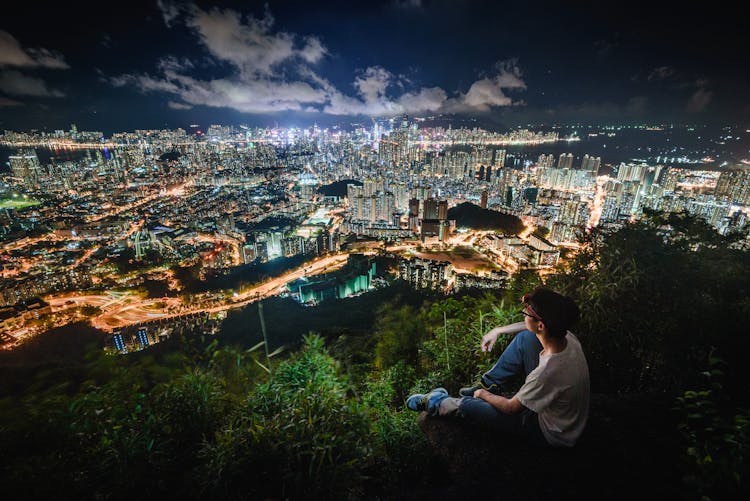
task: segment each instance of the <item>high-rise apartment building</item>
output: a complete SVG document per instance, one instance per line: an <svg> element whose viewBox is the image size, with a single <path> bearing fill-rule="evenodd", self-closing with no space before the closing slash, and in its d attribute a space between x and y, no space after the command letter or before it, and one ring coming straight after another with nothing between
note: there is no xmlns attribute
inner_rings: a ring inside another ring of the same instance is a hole
<svg viewBox="0 0 750 501"><path fill-rule="evenodd" d="M441 200L439 201L438 202L438 207L437 211L439 220L444 221L448 219L448 201L446 200Z"/></svg>
<svg viewBox="0 0 750 501"><path fill-rule="evenodd" d="M409 229L415 232L418 230L419 222L419 198L411 198L409 201L409 208L408 219Z"/></svg>
<svg viewBox="0 0 750 501"><path fill-rule="evenodd" d="M438 219L438 203L436 199L432 198L424 199L424 203L423 205L424 209L423 214L423 219Z"/></svg>
<svg viewBox="0 0 750 501"><path fill-rule="evenodd" d="M729 201L746 205L750 203L750 167L737 166L721 173L718 180L715 192L717 197L722 197Z"/></svg>
<svg viewBox="0 0 750 501"><path fill-rule="evenodd" d="M601 162L601 157L595 157L585 154L582 160L581 169L585 171L589 171L595 176L597 175Z"/></svg>
<svg viewBox="0 0 750 501"><path fill-rule="evenodd" d="M23 180L24 185L31 186L37 182L41 173L41 166L35 150L26 150L17 155L13 155L9 156L9 162L11 170L13 176Z"/></svg>
<svg viewBox="0 0 750 501"><path fill-rule="evenodd" d="M537 163L537 167L545 168L554 166L554 154L541 154L538 158Z"/></svg>
<svg viewBox="0 0 750 501"><path fill-rule="evenodd" d="M497 167L502 168L505 166L506 156L506 150L502 149L497 149L499 150L494 150L494 160L493 165Z"/></svg>
<svg viewBox="0 0 750 501"><path fill-rule="evenodd" d="M571 169L573 166L573 155L570 153L565 153L560 155L558 159L558 169L565 169L563 168Z"/></svg>

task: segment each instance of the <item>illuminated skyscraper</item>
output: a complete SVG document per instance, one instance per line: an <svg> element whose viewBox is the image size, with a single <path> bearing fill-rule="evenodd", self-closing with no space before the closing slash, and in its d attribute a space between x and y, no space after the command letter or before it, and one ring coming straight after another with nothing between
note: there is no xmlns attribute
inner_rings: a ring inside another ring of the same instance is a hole
<svg viewBox="0 0 750 501"><path fill-rule="evenodd" d="M716 196L724 198L731 202L743 204L750 204L750 168L746 167L738 166L722 172L717 182L716 191Z"/></svg>
<svg viewBox="0 0 750 501"><path fill-rule="evenodd" d="M419 199L415 198L411 198L409 201L409 229L416 232L418 230L419 222Z"/></svg>
<svg viewBox="0 0 750 501"><path fill-rule="evenodd" d="M448 204L447 200L442 200L438 201L438 218L442 221L447 220L448 216Z"/></svg>
<svg viewBox="0 0 750 501"><path fill-rule="evenodd" d="M35 150L25 150L19 155L15 155L9 156L9 162L11 170L13 176L22 180L25 185L30 186L35 184L38 180L41 171L41 167Z"/></svg>
<svg viewBox="0 0 750 501"><path fill-rule="evenodd" d="M147 329L146 327L142 327L138 329L137 334L137 338L141 348L144 348L148 347L149 343L147 335Z"/></svg>
<svg viewBox="0 0 750 501"><path fill-rule="evenodd" d="M127 348L126 348L122 334L118 332L118 333L114 334L113 339L114 346L117 351L121 353L127 353Z"/></svg>
<svg viewBox="0 0 750 501"><path fill-rule="evenodd" d="M501 168L505 166L506 156L506 150L502 149L499 149L494 151L494 165L497 167Z"/></svg>
<svg viewBox="0 0 750 501"><path fill-rule="evenodd" d="M590 171L595 177L598 172L601 162L601 157L595 157L585 154L583 158L581 166L581 170Z"/></svg>
<svg viewBox="0 0 750 501"><path fill-rule="evenodd" d="M573 165L573 155L570 153L561 154L558 160L558 168L562 169L565 168L570 169Z"/></svg>
<svg viewBox="0 0 750 501"><path fill-rule="evenodd" d="M617 180L622 182L631 181L636 181L640 183L644 180L648 167L646 164L629 164L621 163L618 169Z"/></svg>
<svg viewBox="0 0 750 501"><path fill-rule="evenodd" d="M546 155L545 154L541 154L538 158L537 163L537 167L552 167L554 164L554 155L550 154Z"/></svg>
<svg viewBox="0 0 750 501"><path fill-rule="evenodd" d="M438 219L438 204L436 199L432 198L424 199L424 204L423 219Z"/></svg>

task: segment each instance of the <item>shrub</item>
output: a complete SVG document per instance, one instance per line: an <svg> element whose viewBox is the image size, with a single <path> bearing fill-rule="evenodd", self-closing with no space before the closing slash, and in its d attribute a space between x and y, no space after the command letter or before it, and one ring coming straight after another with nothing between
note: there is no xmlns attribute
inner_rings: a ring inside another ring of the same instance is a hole
<svg viewBox="0 0 750 501"><path fill-rule="evenodd" d="M683 462L685 470L684 481L689 488L706 499L716 498L720 499L741 498L740 491L746 497L748 493L747 481L750 476L750 409L737 409L722 384L724 377L726 365L721 359L711 356L709 360L709 370L702 373L704 380L700 388L686 391L676 399L675 409L680 417L678 428L684 444Z"/></svg>
<svg viewBox="0 0 750 501"><path fill-rule="evenodd" d="M243 498L272 497L339 497L357 494L372 456L372 440L367 411L360 402L347 396L347 383L338 373L338 364L326 352L321 338L307 335L303 348L288 361L280 364L269 382L259 385L230 418L228 427L218 434L214 444L206 444L203 454L205 465L201 476L213 495Z"/></svg>

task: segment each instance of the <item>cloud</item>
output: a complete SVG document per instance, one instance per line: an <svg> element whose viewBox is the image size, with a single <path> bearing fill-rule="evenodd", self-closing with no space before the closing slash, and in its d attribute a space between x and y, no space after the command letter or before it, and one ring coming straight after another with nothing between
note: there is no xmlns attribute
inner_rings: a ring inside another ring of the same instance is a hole
<svg viewBox="0 0 750 501"><path fill-rule="evenodd" d="M318 62L327 52L321 41L314 37L305 38L300 42L294 35L284 32L273 33L272 28L275 21L268 10L260 20L247 15L245 23L239 13L230 9L223 10L215 8L208 12L194 6L186 24L195 30L201 42L214 57L235 67L242 73L248 75L270 75L281 65L297 59L313 64Z"/></svg>
<svg viewBox="0 0 750 501"><path fill-rule="evenodd" d="M393 80L393 74L383 68L379 67L370 67L366 69L363 75L357 77L354 82L354 86L365 102L371 102L376 101L385 97L386 90Z"/></svg>
<svg viewBox="0 0 750 501"><path fill-rule="evenodd" d="M24 103L0 96L0 107L7 107L22 106L23 104Z"/></svg>
<svg viewBox="0 0 750 501"><path fill-rule="evenodd" d="M398 103L406 110L412 113L435 112L439 111L447 100L447 93L442 89L438 87L424 88L415 93L405 93L398 99Z"/></svg>
<svg viewBox="0 0 750 501"><path fill-rule="evenodd" d="M175 102L170 100L167 104L169 108L176 110L188 110L193 108L193 106L183 103Z"/></svg>
<svg viewBox="0 0 750 501"><path fill-rule="evenodd" d="M30 77L15 70L0 71L0 91L10 95L19 96L52 97L62 97L65 95L60 91L49 89L46 84L41 78Z"/></svg>
<svg viewBox="0 0 750 501"><path fill-rule="evenodd" d="M174 3L162 0L157 0L157 5L160 10L162 14L163 20L165 24L168 28L171 28L176 19L179 17L182 12L182 6Z"/></svg>
<svg viewBox="0 0 750 501"><path fill-rule="evenodd" d="M62 55L44 48L30 49L26 49L22 48L19 42L8 32L0 30L0 66L35 67L39 67L51 69L69 69L70 67L64 60Z"/></svg>
<svg viewBox="0 0 750 501"><path fill-rule="evenodd" d="M687 103L686 110L690 113L696 113L704 111L711 101L713 97L713 92L704 88L700 88L692 94Z"/></svg>
<svg viewBox="0 0 750 501"><path fill-rule="evenodd" d="M299 56L307 62L313 64L319 62L328 52L320 40L316 37L307 37L305 46L299 51Z"/></svg>
<svg viewBox="0 0 750 501"><path fill-rule="evenodd" d="M274 29L274 18L267 9L261 17L245 16L234 10L214 8L206 11L193 4L177 7L160 0L159 6L169 27L181 21L199 41L209 54L209 62L225 72L224 78L200 79L191 60L166 56L157 61L156 73L128 74L102 78L113 86L132 88L141 92L159 92L174 96L167 104L174 109L187 106L227 107L241 112L264 114L285 111L320 112L335 115L358 115L381 116L405 113L488 111L494 107L524 104L510 98L506 91L523 90L526 86L515 60L498 63L490 76L486 76L473 83L465 94L460 92L450 93L438 87L417 87L409 80L380 66L372 66L359 71L351 84L354 94L340 90L314 70L314 66L330 53L321 40L314 36L303 36Z"/></svg>
<svg viewBox="0 0 750 501"><path fill-rule="evenodd" d="M647 78L648 81L662 81L674 75L676 71L674 67L668 66L662 66L653 69L650 73Z"/></svg>
<svg viewBox="0 0 750 501"><path fill-rule="evenodd" d="M146 74L141 75L126 74L106 79L110 84L116 87L133 87L142 92L148 92L157 91L178 94L181 92L181 87L165 79L157 78L152 77Z"/></svg>
<svg viewBox="0 0 750 501"><path fill-rule="evenodd" d="M162 71L175 71L180 72L193 69L194 65L188 58L179 59L173 56L166 56L157 61L157 68Z"/></svg>
<svg viewBox="0 0 750 501"><path fill-rule="evenodd" d="M382 67L370 67L355 79L354 86L358 90L359 98L346 96L337 91L332 92L330 103L322 112L335 115L364 115L379 116L404 113L443 112L448 113L486 112L495 107L518 105L523 104L512 99L505 94L504 89L520 90L527 89L515 60L510 60L496 64L497 75L483 78L473 83L465 94L459 93L454 97L450 97L446 91L438 87L425 88L403 93L400 97L387 98L387 90L401 81Z"/></svg>
<svg viewBox="0 0 750 501"><path fill-rule="evenodd" d="M280 111L302 111L306 104L322 104L326 99L326 91L316 88L305 82L286 82L263 80L217 79L204 81L172 71L166 71L163 77L153 77L149 75L123 75L108 79L112 85L120 87L133 87L143 92L166 92L178 96L183 102L193 106L199 105L230 108L247 113L272 113Z"/></svg>

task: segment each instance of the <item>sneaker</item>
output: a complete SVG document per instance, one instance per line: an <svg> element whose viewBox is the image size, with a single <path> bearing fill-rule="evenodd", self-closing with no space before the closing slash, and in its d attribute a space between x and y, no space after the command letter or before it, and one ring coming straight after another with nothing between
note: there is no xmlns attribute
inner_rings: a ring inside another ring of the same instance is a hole
<svg viewBox="0 0 750 501"><path fill-rule="evenodd" d="M470 387L464 387L459 390L459 395L462 397L473 397L474 394L476 390L483 388L483 384L477 384Z"/></svg>
<svg viewBox="0 0 750 501"><path fill-rule="evenodd" d="M493 384L488 387L482 381L470 387L464 387L459 390L459 395L462 397L473 397L476 390L480 389L484 389L489 391L494 394L501 394L501 389L499 385Z"/></svg>
<svg viewBox="0 0 750 501"><path fill-rule="evenodd" d="M448 392L443 388L437 388L426 394L414 394L409 396L406 401L407 408L414 411L426 411L432 415L436 405L444 398L448 396Z"/></svg>

